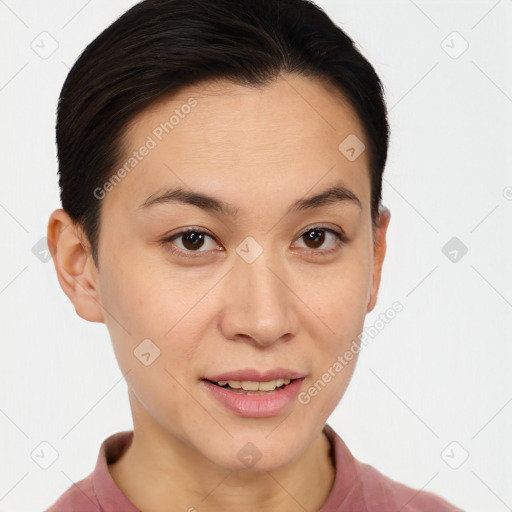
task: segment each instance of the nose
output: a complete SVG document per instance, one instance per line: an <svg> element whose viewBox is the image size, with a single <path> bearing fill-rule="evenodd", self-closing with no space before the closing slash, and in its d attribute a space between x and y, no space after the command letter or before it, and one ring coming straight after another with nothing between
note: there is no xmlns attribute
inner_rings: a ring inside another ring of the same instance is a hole
<svg viewBox="0 0 512 512"><path fill-rule="evenodd" d="M248 263L242 257L237 257L234 266L227 276L225 287L226 298L220 320L220 328L225 338L231 340L246 340L263 347L268 346L279 341L287 341L296 335L298 323L298 318L293 294L289 287L283 266L279 264L266 250L255 261Z"/></svg>

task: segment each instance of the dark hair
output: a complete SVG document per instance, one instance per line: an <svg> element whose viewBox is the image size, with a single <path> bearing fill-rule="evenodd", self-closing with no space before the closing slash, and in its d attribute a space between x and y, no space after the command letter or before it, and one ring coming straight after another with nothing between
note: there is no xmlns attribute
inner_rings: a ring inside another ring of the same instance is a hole
<svg viewBox="0 0 512 512"><path fill-rule="evenodd" d="M262 86L268 84L281 73L295 73L331 83L346 97L359 116L369 145L372 220L375 228L381 198L382 176L387 156L389 131L382 85L373 67L356 48L352 40L317 6L309 0L146 0L132 7L88 45L72 68L62 88L57 111L56 135L59 164L59 179L62 207L83 230L89 241L93 258L97 266L101 203L93 192L108 180L123 154L123 135L132 119L153 103L188 86L212 80L225 79L241 85Z"/></svg>

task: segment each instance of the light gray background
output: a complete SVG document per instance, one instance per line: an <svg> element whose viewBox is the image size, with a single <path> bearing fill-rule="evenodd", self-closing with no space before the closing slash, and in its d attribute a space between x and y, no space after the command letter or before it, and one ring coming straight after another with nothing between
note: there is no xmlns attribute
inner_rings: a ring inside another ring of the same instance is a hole
<svg viewBox="0 0 512 512"><path fill-rule="evenodd" d="M383 198L392 212L387 255L378 306L367 319L368 326L397 299L405 309L364 348L349 390L329 421L356 457L400 482L437 493L468 511L502 512L512 509L512 455L511 318L512 299L511 242L512 183L510 146L512 141L512 1L382 1L318 1L356 42L377 70L386 87L392 134ZM44 255L36 244L45 236L48 216L59 205L54 129L56 101L69 67L89 41L135 2L90 0L54 1L0 0L2 146L0 208L1 245L0 306L2 326L0 409L0 511L36 511L50 505L72 484L92 472L101 442L112 433L132 428L126 387L116 363L105 326L81 320L58 284L52 262L40 262ZM454 262L441 249L454 236L469 249ZM54 447L59 457L45 470L38 465L51 463L51 449L43 441Z"/></svg>

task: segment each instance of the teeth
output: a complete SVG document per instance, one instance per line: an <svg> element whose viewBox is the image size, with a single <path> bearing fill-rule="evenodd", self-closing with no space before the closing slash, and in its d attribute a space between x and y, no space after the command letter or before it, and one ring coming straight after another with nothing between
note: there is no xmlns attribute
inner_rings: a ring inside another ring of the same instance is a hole
<svg viewBox="0 0 512 512"><path fill-rule="evenodd" d="M249 381L242 381L241 383L242 389L249 391L258 391L259 389L259 385L261 385L257 382Z"/></svg>
<svg viewBox="0 0 512 512"><path fill-rule="evenodd" d="M237 389L242 389L248 391L272 391L279 387L283 385L287 385L292 381L289 379L277 379L270 381L265 382L243 381L218 381L217 384L221 386L228 384L230 388Z"/></svg>

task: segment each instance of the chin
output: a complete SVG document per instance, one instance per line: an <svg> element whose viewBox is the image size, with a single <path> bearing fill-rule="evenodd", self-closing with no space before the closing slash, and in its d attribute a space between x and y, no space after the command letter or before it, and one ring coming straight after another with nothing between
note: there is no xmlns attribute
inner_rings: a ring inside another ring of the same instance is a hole
<svg viewBox="0 0 512 512"><path fill-rule="evenodd" d="M292 463L301 453L302 444L297 437L284 429L280 432L276 431L269 435L275 427L256 433L239 434L221 443L210 443L201 450L204 456L216 465L230 471L243 471L256 472L275 471Z"/></svg>

